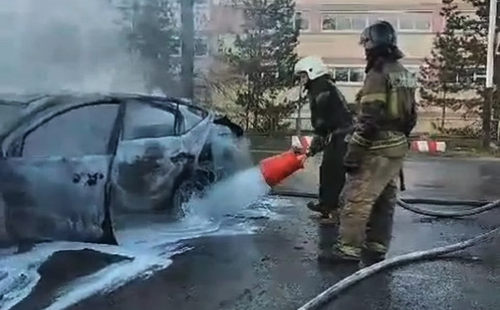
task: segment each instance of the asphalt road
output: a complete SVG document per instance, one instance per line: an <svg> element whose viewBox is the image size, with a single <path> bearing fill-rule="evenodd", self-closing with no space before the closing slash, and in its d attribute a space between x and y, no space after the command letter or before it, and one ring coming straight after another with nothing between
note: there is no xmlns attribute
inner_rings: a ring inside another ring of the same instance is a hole
<svg viewBox="0 0 500 310"><path fill-rule="evenodd" d="M305 207L306 200L290 199L287 206L277 207L275 211L283 216L277 219L255 219L261 229L257 234L251 235L205 237L186 241L193 249L173 258L173 265L144 280L136 280L107 295L90 297L69 309L77 310L130 310L134 309L163 310L224 310L228 309L247 310L294 310L337 281L355 271L354 267L318 265L315 255L318 245L331 242L333 234L330 228L321 228ZM458 257L406 266L373 277L346 292L324 309L374 310L447 309L459 310L482 309L497 309L500 302L500 238L468 250ZM404 196L463 199L492 199L500 197L500 161L441 159L421 158L407 161L405 170L408 189ZM396 214L393 243L390 252L391 256L460 241L500 225L500 211L495 210L485 214L461 220L439 220L415 215L399 208ZM85 252L67 252L55 255L39 269L42 279L28 298L12 309L19 310L37 310L48 304L60 285L83 274L89 274L124 257ZM314 172L315 163L311 163L309 169L293 177L283 187L305 191L315 191L317 177Z"/></svg>

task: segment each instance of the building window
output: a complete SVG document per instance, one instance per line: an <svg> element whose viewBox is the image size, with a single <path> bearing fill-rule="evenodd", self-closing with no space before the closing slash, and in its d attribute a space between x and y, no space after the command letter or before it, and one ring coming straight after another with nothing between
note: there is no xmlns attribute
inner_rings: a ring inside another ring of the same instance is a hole
<svg viewBox="0 0 500 310"><path fill-rule="evenodd" d="M349 69L347 68L335 68L333 69L334 77L336 82L349 82Z"/></svg>
<svg viewBox="0 0 500 310"><path fill-rule="evenodd" d="M486 68L478 68L474 74L473 79L474 83L480 85L486 85Z"/></svg>
<svg viewBox="0 0 500 310"><path fill-rule="evenodd" d="M208 29L210 21L210 14L209 7L205 4L201 4L203 5L195 5L194 9L195 29L198 30L204 30Z"/></svg>
<svg viewBox="0 0 500 310"><path fill-rule="evenodd" d="M432 16L429 14L421 14L416 13L412 14L403 14L403 16L399 17L399 21L398 30L405 31L431 31L432 27Z"/></svg>
<svg viewBox="0 0 500 310"><path fill-rule="evenodd" d="M335 30L336 31L340 31L353 30L360 31L364 29L367 25L367 17L362 15L337 14L322 14L322 30L331 31Z"/></svg>
<svg viewBox="0 0 500 310"><path fill-rule="evenodd" d="M204 57L208 55L209 53L209 42L208 37L204 36L200 36L200 37L195 38L194 47L195 56L198 57ZM173 49L176 50L173 52L171 56L176 57L180 57L182 54L182 42L179 38L179 46Z"/></svg>
<svg viewBox="0 0 500 310"><path fill-rule="evenodd" d="M308 31L310 26L309 19L309 12L303 12L297 11L295 17L296 25L300 25L300 30L303 31Z"/></svg>
<svg viewBox="0 0 500 310"><path fill-rule="evenodd" d="M336 82L341 83L352 83L361 84L363 81L365 77L364 68L362 67L339 67L341 66L332 68L332 72Z"/></svg>
<svg viewBox="0 0 500 310"><path fill-rule="evenodd" d="M195 52L195 56L198 57L203 57L208 55L209 53L209 49L208 38L206 37L199 37L195 39L195 47L194 45Z"/></svg>
<svg viewBox="0 0 500 310"><path fill-rule="evenodd" d="M335 15L331 14L322 14L321 20L322 24L322 30L328 31L337 30L338 30L336 24L336 19Z"/></svg>
<svg viewBox="0 0 500 310"><path fill-rule="evenodd" d="M400 19L399 22L399 30L413 30L414 28L414 21L410 19Z"/></svg>
<svg viewBox="0 0 500 310"><path fill-rule="evenodd" d="M340 15L335 18L335 30L351 30L352 28L350 17L344 15Z"/></svg>
<svg viewBox="0 0 500 310"><path fill-rule="evenodd" d="M397 12L392 13L385 13L379 14L375 13L365 14L323 13L322 16L322 31L360 31L369 25L381 20L387 21L393 25L396 30L403 31L417 31L419 32L432 30L432 13L414 13L408 14Z"/></svg>
<svg viewBox="0 0 500 310"><path fill-rule="evenodd" d="M358 83L359 83L363 82L365 73L363 68L353 68L349 69L349 82Z"/></svg>
<svg viewBox="0 0 500 310"><path fill-rule="evenodd" d="M279 72L274 68L263 68L263 70L260 74L261 78L264 80L272 80L278 78L279 78Z"/></svg>
<svg viewBox="0 0 500 310"><path fill-rule="evenodd" d="M455 74L450 72L449 76L446 78L446 82L452 84L467 84L484 85L486 81L486 68L472 68L463 70L465 72Z"/></svg>
<svg viewBox="0 0 500 310"><path fill-rule="evenodd" d="M182 43L180 37L175 37L177 38L173 38L172 42L172 46L170 48L170 56L175 57L180 57L181 55L181 45Z"/></svg>
<svg viewBox="0 0 500 310"><path fill-rule="evenodd" d="M370 25L378 21L382 21L381 20L389 22L393 27L397 28L398 26L398 17L394 14L372 14L367 18L369 19L368 24Z"/></svg>
<svg viewBox="0 0 500 310"><path fill-rule="evenodd" d="M418 30L431 30L432 28L432 19L431 17L423 16L424 15L417 17L415 21L415 29Z"/></svg>
<svg viewBox="0 0 500 310"><path fill-rule="evenodd" d="M210 23L210 7L207 0L201 0L198 2L195 0L195 4L193 9L194 11L194 24L195 30L207 30ZM174 22L177 27L180 27L182 23L181 20L181 10L180 1L171 1L173 5L172 7L173 15Z"/></svg>
<svg viewBox="0 0 500 310"><path fill-rule="evenodd" d="M173 63L175 64L171 64L170 71L173 75L180 75L182 71L182 67L181 64L177 63Z"/></svg>
<svg viewBox="0 0 500 310"><path fill-rule="evenodd" d="M352 29L356 30L360 30L360 31L364 29L368 26L368 21L366 16L358 16L356 17L351 17L351 21Z"/></svg>

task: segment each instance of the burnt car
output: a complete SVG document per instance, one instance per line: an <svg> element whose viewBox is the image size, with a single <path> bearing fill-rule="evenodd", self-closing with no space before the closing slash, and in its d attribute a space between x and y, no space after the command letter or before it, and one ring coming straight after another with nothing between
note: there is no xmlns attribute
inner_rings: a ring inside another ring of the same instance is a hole
<svg viewBox="0 0 500 310"><path fill-rule="evenodd" d="M1 156L0 161L0 189L5 205L5 226L10 240L19 243L62 240L117 244L113 232L113 218L125 214L158 213L176 219L183 215L183 204L194 195L201 195L214 183L252 164L244 147L243 130L228 119L182 99L131 94L60 94L40 96L26 104L19 117L4 125L0 133Z"/></svg>

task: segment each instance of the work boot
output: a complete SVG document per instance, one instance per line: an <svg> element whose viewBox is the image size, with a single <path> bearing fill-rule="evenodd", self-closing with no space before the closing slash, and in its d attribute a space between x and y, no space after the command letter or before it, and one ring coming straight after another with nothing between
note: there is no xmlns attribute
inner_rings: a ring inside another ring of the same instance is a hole
<svg viewBox="0 0 500 310"><path fill-rule="evenodd" d="M367 258L363 256L359 263L359 268L362 269L381 262L381 261L385 260L384 256L378 255L380 256L371 257Z"/></svg>
<svg viewBox="0 0 500 310"><path fill-rule="evenodd" d="M361 259L360 250L352 247L336 245L328 249L320 250L317 258L319 262L332 263L343 263L341 262L347 263L351 262L352 263L359 263Z"/></svg>
<svg viewBox="0 0 500 310"><path fill-rule="evenodd" d="M339 224L339 214L337 210L333 210L335 211L330 211L327 215L327 217L322 217L319 222L321 226L322 225L329 225L338 226Z"/></svg>
<svg viewBox="0 0 500 310"><path fill-rule="evenodd" d="M322 203L310 201L310 202L307 203L307 208L312 211L314 212L321 213L321 218L329 218L329 214L328 210L324 207Z"/></svg>
<svg viewBox="0 0 500 310"><path fill-rule="evenodd" d="M360 269L365 268L378 263L384 260L385 260L385 253L381 253L372 252L368 253L363 253L363 254L359 263L359 267Z"/></svg>

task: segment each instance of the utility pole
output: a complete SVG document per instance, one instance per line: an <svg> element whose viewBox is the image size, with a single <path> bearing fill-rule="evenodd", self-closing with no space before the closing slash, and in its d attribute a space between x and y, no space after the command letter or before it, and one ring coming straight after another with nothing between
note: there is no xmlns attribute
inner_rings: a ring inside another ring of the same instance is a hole
<svg viewBox="0 0 500 310"><path fill-rule="evenodd" d="M491 137L491 123L492 109L494 97L495 86L493 82L494 66L495 45L496 33L497 4L497 0L490 0L489 13L489 22L487 46L486 80L486 90L487 94L485 103L484 103L482 116L483 118L483 122L482 126L483 132L482 146L486 149L490 149Z"/></svg>
<svg viewBox="0 0 500 310"><path fill-rule="evenodd" d="M181 56L182 60L181 67L181 80L183 91L183 97L192 100L194 99L194 70L195 48L195 33L194 10L194 4L195 0L179 0L181 9Z"/></svg>

